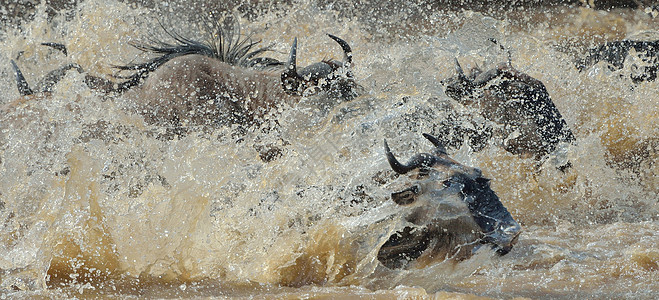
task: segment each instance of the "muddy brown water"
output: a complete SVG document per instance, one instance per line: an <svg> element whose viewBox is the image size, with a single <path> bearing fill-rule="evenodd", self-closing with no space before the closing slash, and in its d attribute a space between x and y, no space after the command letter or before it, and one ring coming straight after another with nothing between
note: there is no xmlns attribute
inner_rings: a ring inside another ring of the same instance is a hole
<svg viewBox="0 0 659 300"><path fill-rule="evenodd" d="M0 241L0 296L4 297L142 297L161 298L230 297L280 298L524 298L550 299L615 298L651 299L659 293L659 187L657 159L659 128L659 82L632 83L628 67L613 72L603 63L579 73L572 61L590 45L630 37L658 40L659 20L644 8L603 11L580 6L525 6L504 14L483 11L451 9L416 3L378 14L378 6L360 2L350 10L336 2L261 3L258 10L243 1L233 13L241 17L243 30L275 48L272 56L284 60L293 37L298 37L300 65L342 55L326 32L345 38L354 48L355 76L365 92L353 101L336 104L317 96L305 97L296 108L284 107L273 113L279 129L265 134L259 129L221 128L171 128L146 124L129 96L99 94L83 84L84 75L70 71L51 94L20 100L9 61L15 60L31 84L64 62L77 62L89 73L108 78L116 72L111 65L137 61L145 57L128 43L160 33L156 20L162 20L178 32L195 36L199 31L177 2L137 3L92 0L51 12L53 6L35 5L34 16L0 30ZM444 94L440 81L453 75L453 58L457 57L465 68L494 66L508 57L488 39L496 38L511 54L513 66L543 82L578 142L562 150L573 166L566 172L505 152L495 140L478 152L466 146L449 149L451 156L462 163L482 169L506 207L524 229L515 248L503 258L482 250L460 262L440 259L417 269L389 270L377 262L377 250L391 233L403 227L400 210L388 197L397 181L381 179L390 173L381 142L385 137L402 160L431 148L420 133L433 131L443 116L438 108L448 103L484 122L477 112L459 106ZM265 145L277 145L282 156L268 163L260 159L257 149ZM49 41L66 43L68 56L38 44Z"/></svg>

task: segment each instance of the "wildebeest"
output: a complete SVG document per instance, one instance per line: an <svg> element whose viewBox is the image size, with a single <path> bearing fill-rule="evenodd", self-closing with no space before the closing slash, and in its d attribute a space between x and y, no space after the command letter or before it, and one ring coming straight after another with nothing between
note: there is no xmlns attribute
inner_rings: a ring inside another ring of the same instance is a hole
<svg viewBox="0 0 659 300"><path fill-rule="evenodd" d="M164 125L195 125L247 123L265 115L270 109L282 104L294 104L304 95L322 90L340 98L349 100L356 95L354 90L355 84L350 68L352 63L352 50L348 43L332 34L327 35L339 44L344 53L343 61L325 60L301 69L297 69L297 37L293 42L288 61L284 63L273 58L259 57L271 47L255 48L260 43L240 34L240 26L236 21L229 27L217 21L205 41L201 42L180 35L163 28L174 43L154 40L144 43L133 44L137 49L158 55L147 62L118 66L120 82L113 82L89 75L85 76L85 82L92 88L107 92L123 93L135 100L137 109L149 123ZM71 64L52 72L45 80L45 86L52 87L70 68L82 72L78 65ZM19 91L25 96L33 93L17 66L14 62ZM126 71L133 71L131 75L120 75Z"/></svg>
<svg viewBox="0 0 659 300"><path fill-rule="evenodd" d="M514 154L532 156L538 160L555 150L560 143L572 143L575 138L562 116L552 101L543 83L536 79L513 68L510 62L501 64L490 70L483 72L475 67L470 74L466 75L456 58L455 62L457 75L443 81L446 95L466 106L477 108L485 118L503 126L504 149Z"/></svg>
<svg viewBox="0 0 659 300"><path fill-rule="evenodd" d="M425 134L423 135L436 146L431 153L423 153L413 156L406 165L401 163L394 157L385 139L384 145L386 156L391 167L397 173L407 175L409 181L406 188L391 194L392 201L406 208L405 220L408 224L404 229L394 234L383 244L378 253L378 260L384 265L390 268L409 267L412 260L422 265L434 259L459 258L468 257L477 246L488 243L501 255L508 253L516 242L521 231L521 227L503 205L480 170L460 164L448 156L444 147L435 137Z"/></svg>
<svg viewBox="0 0 659 300"><path fill-rule="evenodd" d="M586 57L577 61L577 68L582 71L592 66L601 61L605 61L609 64L609 68L613 71L622 69L625 65L629 65L631 73L630 78L637 83L643 81L654 81L657 77L657 72L659 69L659 40L653 41L620 40L608 42L588 50ZM630 55L632 50L638 55L640 61L629 63Z"/></svg>

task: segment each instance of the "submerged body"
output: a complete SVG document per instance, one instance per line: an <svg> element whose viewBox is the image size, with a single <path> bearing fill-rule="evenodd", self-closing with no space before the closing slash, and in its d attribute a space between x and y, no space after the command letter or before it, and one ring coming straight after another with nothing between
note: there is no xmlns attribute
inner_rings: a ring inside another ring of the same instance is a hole
<svg viewBox="0 0 659 300"><path fill-rule="evenodd" d="M581 71L585 70L601 61L608 63L611 70L621 70L625 65L629 65L631 73L630 77L634 82L653 81L656 79L659 68L659 40L653 41L619 40L621 41L611 41L590 49L585 57L576 63L578 69ZM638 56L639 60L634 62L631 58L632 52Z"/></svg>
<svg viewBox="0 0 659 300"><path fill-rule="evenodd" d="M465 75L456 59L456 66L457 76L444 80L445 94L464 105L476 108L487 119L503 126L504 149L514 154L532 156L539 160L556 149L558 144L575 142L575 138L562 116L552 101L543 83L536 79L515 69L508 62L485 72L475 68L469 75Z"/></svg>
<svg viewBox="0 0 659 300"><path fill-rule="evenodd" d="M165 30L175 43L156 41L151 44L133 44L137 49L159 55L143 63L116 66L120 71L134 71L129 76L116 76L124 81L116 83L90 75L85 75L85 82L90 88L106 93L124 93L134 101L138 111L148 123L168 126L248 124L263 116L275 106L286 104L292 105L304 95L323 90L348 100L356 96L351 72L352 54L350 45L338 37L328 34L344 51L344 61L325 60L298 70L296 62L297 50L297 39L294 40L289 59L286 63L259 55L270 50L269 47L253 49L258 43L240 34L239 25L236 21L228 29L218 22L207 42L199 42ZM49 73L40 83L37 92L49 93L68 71L74 69L83 74L83 69L76 64L70 64ZM15 71L18 90L25 98L35 93L30 87L17 65L13 60L12 65ZM67 53L65 45L52 43L43 43L50 46Z"/></svg>
<svg viewBox="0 0 659 300"><path fill-rule="evenodd" d="M282 89L279 79L279 74L271 71L250 70L235 66L204 56L195 54L177 57L164 64L147 78L141 86L129 92L136 101L139 109L149 123L161 124L185 122L187 125L242 123L264 115L273 107L279 104L294 104L300 97L288 94Z"/></svg>

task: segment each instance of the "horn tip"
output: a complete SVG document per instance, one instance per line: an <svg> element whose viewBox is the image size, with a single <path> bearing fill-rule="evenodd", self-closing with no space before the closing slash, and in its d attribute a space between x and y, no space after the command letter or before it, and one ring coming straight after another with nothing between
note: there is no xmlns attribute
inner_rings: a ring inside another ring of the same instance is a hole
<svg viewBox="0 0 659 300"><path fill-rule="evenodd" d="M386 139L384 139L383 143L386 156L388 157L388 160L392 160L390 159L393 158L393 153L392 153L390 148Z"/></svg>
<svg viewBox="0 0 659 300"><path fill-rule="evenodd" d="M422 133L422 135L434 145L440 153L445 154L447 153L446 150L445 146L439 140L439 139L427 133Z"/></svg>
<svg viewBox="0 0 659 300"><path fill-rule="evenodd" d="M464 72L461 66L457 57L454 57L455 69L459 76L464 76Z"/></svg>
<svg viewBox="0 0 659 300"><path fill-rule="evenodd" d="M422 133L422 136L428 140L436 146L441 145L441 144L437 138L427 133Z"/></svg>
<svg viewBox="0 0 659 300"><path fill-rule="evenodd" d="M348 44L345 40L335 35L328 33L326 33L329 37L337 42L343 46Z"/></svg>
<svg viewBox="0 0 659 300"><path fill-rule="evenodd" d="M22 96L26 96L35 93L31 90L20 69L14 60L10 60L10 64L11 63L14 70L17 83L17 87L19 92Z"/></svg>
<svg viewBox="0 0 659 300"><path fill-rule="evenodd" d="M295 70L296 68L297 47L297 37L295 37L292 44L289 56L288 65L289 70Z"/></svg>

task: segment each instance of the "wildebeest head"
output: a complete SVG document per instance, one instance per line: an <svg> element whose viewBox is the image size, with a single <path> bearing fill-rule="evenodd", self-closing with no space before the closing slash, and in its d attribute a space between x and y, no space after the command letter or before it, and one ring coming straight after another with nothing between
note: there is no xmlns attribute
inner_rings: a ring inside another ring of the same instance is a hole
<svg viewBox="0 0 659 300"><path fill-rule="evenodd" d="M379 250L378 259L386 266L392 268L404 267L410 262L423 256L431 258L466 257L480 244L490 244L501 255L508 253L516 242L521 228L504 206L490 186L489 179L485 178L479 169L462 165L449 157L440 142L432 135L423 135L435 145L433 152L417 154L406 164L400 163L394 156L385 140L385 152L390 165L395 172L408 175L412 182L408 187L391 194L392 200L397 204L410 207L405 220L411 224L393 235L389 239Z"/></svg>
<svg viewBox="0 0 659 300"><path fill-rule="evenodd" d="M444 86L446 95L452 98L457 101L461 102L465 99L471 98L472 94L475 90L475 86L473 82L474 76L476 72L472 72L470 76L465 75L465 73L456 58L455 63L456 76L447 79L441 82Z"/></svg>
<svg viewBox="0 0 659 300"><path fill-rule="evenodd" d="M9 60L15 73L15 76L19 93L24 96L31 95L35 93L48 92L52 92L55 85L65 76L68 71L73 69L80 73L84 72L78 64L72 63L51 71L39 82L36 85L34 89L30 87L22 72L14 60ZM60 51L65 55L67 55L67 49L63 44L55 43L41 43L41 45L48 46Z"/></svg>
<svg viewBox="0 0 659 300"><path fill-rule="evenodd" d="M446 95L464 105L478 110L487 120L502 125L502 130L498 131L504 147L508 152L534 158L539 161L543 160L546 156L556 150L560 143L571 143L575 141L575 137L552 100L544 84L540 81L515 69L510 62L502 63L491 69L484 71L475 68L466 76L456 58L455 63L456 75L443 81ZM569 163L558 167L562 170L567 167Z"/></svg>
<svg viewBox="0 0 659 300"><path fill-rule="evenodd" d="M326 89L332 87L334 83L339 83L338 87L340 94L346 96L354 86L354 80L350 68L352 64L352 50L348 43L342 39L329 33L328 36L340 45L344 53L343 61L331 60L325 60L308 66L299 70L297 68L297 37L293 42L286 68L281 75L282 86L287 93L294 95L302 95L311 88L315 88Z"/></svg>

